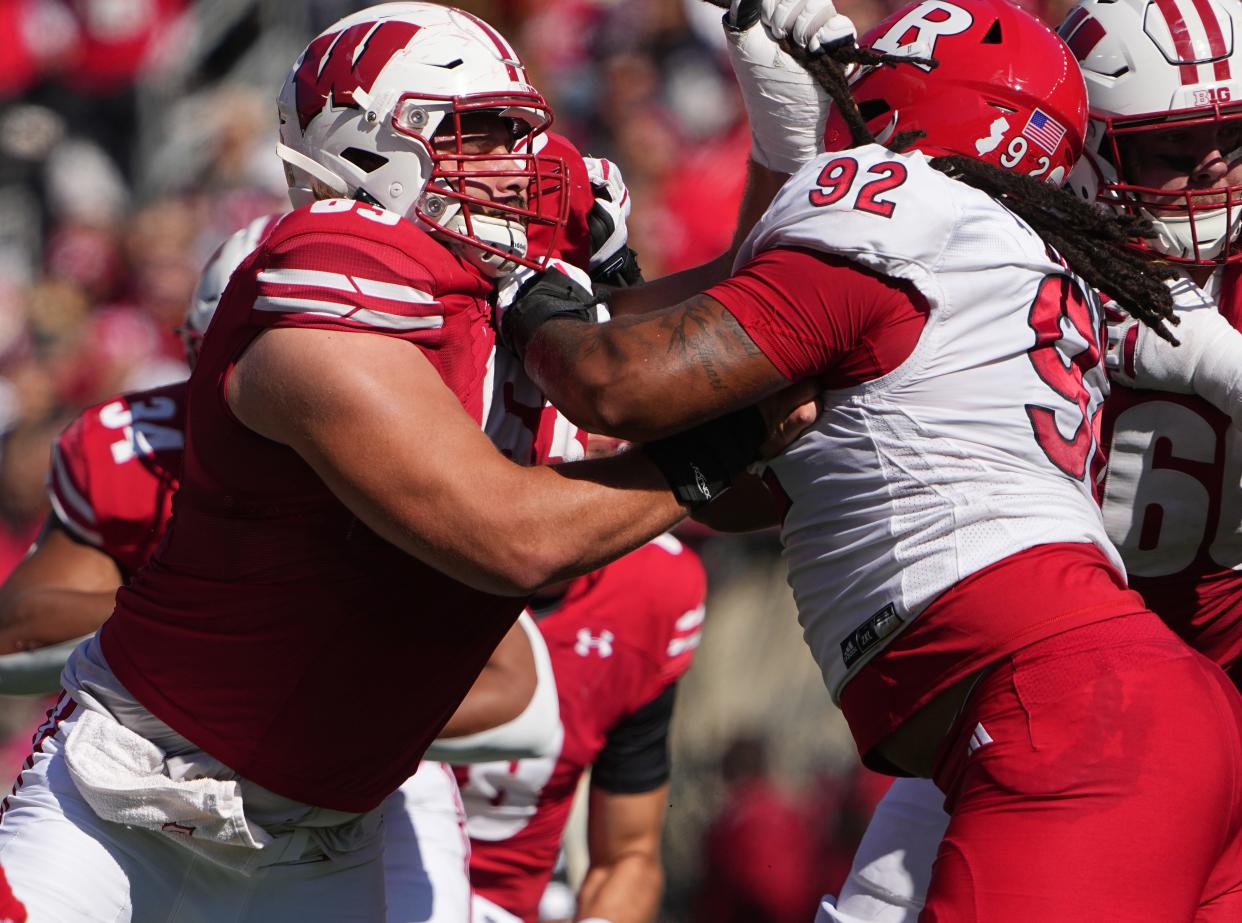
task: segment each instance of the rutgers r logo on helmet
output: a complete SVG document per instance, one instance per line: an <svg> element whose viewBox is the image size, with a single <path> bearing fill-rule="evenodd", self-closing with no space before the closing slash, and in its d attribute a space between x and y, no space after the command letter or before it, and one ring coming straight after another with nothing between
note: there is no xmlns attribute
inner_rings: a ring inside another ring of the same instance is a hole
<svg viewBox="0 0 1242 923"><path fill-rule="evenodd" d="M945 0L926 0L906 13L890 27L871 42L871 48L891 54L900 54L922 58L936 58L936 43L940 37L963 33L974 24L974 18L968 10ZM930 65L914 64L925 71L932 70Z"/></svg>
<svg viewBox="0 0 1242 923"><path fill-rule="evenodd" d="M547 102L528 82L520 57L503 37L482 20L465 11L430 3L391 3L344 18L314 39L290 71L278 100L280 135L277 151L284 163L295 208L328 197L355 199L386 209L424 228L489 277L523 266L537 267L545 253L532 253L527 230L530 224L550 225L554 232L539 236L547 253L553 252L569 211L564 161L541 153L552 114Z"/></svg>

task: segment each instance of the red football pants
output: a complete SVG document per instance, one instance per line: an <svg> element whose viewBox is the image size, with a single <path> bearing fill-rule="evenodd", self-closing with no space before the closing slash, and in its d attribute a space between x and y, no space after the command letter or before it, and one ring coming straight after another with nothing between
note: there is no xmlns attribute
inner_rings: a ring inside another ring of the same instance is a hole
<svg viewBox="0 0 1242 923"><path fill-rule="evenodd" d="M1242 921L1242 698L1220 669L1176 638L1154 615L1122 617L1048 638L1004 659L983 676L941 749L935 775L952 818L937 856L921 923L1056 921L1060 923Z"/></svg>

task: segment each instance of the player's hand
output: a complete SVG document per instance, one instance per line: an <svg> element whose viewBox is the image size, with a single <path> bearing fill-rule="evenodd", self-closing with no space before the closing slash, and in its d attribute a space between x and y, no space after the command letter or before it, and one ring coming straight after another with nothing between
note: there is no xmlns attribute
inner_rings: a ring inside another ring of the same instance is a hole
<svg viewBox="0 0 1242 923"><path fill-rule="evenodd" d="M849 18L838 12L832 0L757 0L759 8L759 18L770 35L777 41L787 37L797 46L811 53L815 53L823 49L841 42L855 42L858 32Z"/></svg>
<svg viewBox="0 0 1242 923"><path fill-rule="evenodd" d="M526 347L541 325L555 318L570 318L590 323L608 319L607 311L593 291L591 280L581 269L556 259L548 261L546 269L540 271L523 268L509 275L499 287L493 322L502 343L520 358L524 357Z"/></svg>
<svg viewBox="0 0 1242 923"><path fill-rule="evenodd" d="M828 0L788 0L794 6L776 8L777 0L742 0L733 5L724 18L726 46L744 103L752 133L752 160L778 174L792 174L822 152L822 129L830 104L827 92L778 42L767 28L756 28L767 6L779 29L786 33L798 26L808 39L822 42L824 28L836 28L818 22L825 6L835 14L835 9ZM804 4L812 6L811 16L802 22L793 7L802 8Z"/></svg>
<svg viewBox="0 0 1242 923"><path fill-rule="evenodd" d="M618 287L635 285L643 280L636 255L628 245L628 220L631 208L631 199L619 168L608 159L583 157L596 202L586 217L592 246L589 261L590 277L596 283Z"/></svg>
<svg viewBox="0 0 1242 923"><path fill-rule="evenodd" d="M819 387L811 380L803 380L763 400L758 404L768 430L767 438L760 447L760 458L767 461L779 454L816 421L822 408L822 401Z"/></svg>

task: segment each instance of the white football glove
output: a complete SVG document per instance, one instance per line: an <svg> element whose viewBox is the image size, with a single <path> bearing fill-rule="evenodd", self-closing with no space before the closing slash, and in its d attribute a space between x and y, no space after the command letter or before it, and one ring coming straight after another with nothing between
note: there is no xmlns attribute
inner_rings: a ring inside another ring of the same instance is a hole
<svg viewBox="0 0 1242 923"><path fill-rule="evenodd" d="M1242 335L1213 307L1177 313L1181 323L1172 329L1181 345L1175 347L1150 328L1126 314L1110 308L1107 318L1106 366L1112 379L1130 387L1198 395L1231 417L1235 425L1242 425Z"/></svg>
<svg viewBox="0 0 1242 923"><path fill-rule="evenodd" d="M752 159L775 172L791 174L822 152L822 133L830 101L827 95L810 74L782 50L765 28L756 28L763 10L755 8L756 3L775 3L775 0L746 0L734 3L724 20L727 50L740 88L752 131ZM804 0L819 9L824 0ZM786 25L789 16L780 21Z"/></svg>
<svg viewBox="0 0 1242 923"><path fill-rule="evenodd" d="M583 161L587 171L595 198L595 203L588 218L591 234L592 251L589 258L589 267L592 272L618 255L628 244L628 219L631 209L631 200L620 170L615 163L603 158L584 157Z"/></svg>
<svg viewBox="0 0 1242 923"><path fill-rule="evenodd" d="M773 38L778 41L788 36L793 43L809 52L813 53L842 41L856 41L857 31L850 18L838 12L831 0L760 0L760 20Z"/></svg>

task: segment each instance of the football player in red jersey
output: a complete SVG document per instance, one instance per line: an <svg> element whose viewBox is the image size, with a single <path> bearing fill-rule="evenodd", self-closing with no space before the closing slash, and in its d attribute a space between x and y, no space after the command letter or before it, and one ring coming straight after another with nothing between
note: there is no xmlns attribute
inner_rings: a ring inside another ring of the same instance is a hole
<svg viewBox="0 0 1242 923"><path fill-rule="evenodd" d="M233 275L206 336L189 389L182 476L168 530L148 563L118 593L116 610L94 638L75 649L62 675L66 690L0 822L0 847L11 879L35 914L112 920L177 905L209 919L380 919L384 913L379 805L412 772L522 608L524 593L588 571L642 544L684 516L686 506L668 487L700 452L695 444L657 444L616 457L554 467L516 466L487 438L496 355L491 300L499 274L536 263L530 225L563 226L564 211L545 204L564 189L563 165L537 151L552 116L505 39L468 12L428 4L400 2L346 17L313 41L292 68L279 100L281 145L296 206ZM738 470L753 460L767 435L762 411L751 410L712 424ZM48 872L64 862L74 865L77 885L68 893Z"/></svg>
<svg viewBox="0 0 1242 923"><path fill-rule="evenodd" d="M644 923L654 918L662 889L660 844L669 772L667 740L677 681L688 669L701 632L706 589L704 572L696 555L671 536L663 536L621 559L533 601L532 610L548 646L560 696L563 743L551 757L457 767L472 845L470 876L475 892L474 919L483 923L535 923L541 897L553 872L571 805L582 774L592 767L587 823L590 864L579 897L577 918L626 923Z"/></svg>
<svg viewBox="0 0 1242 923"><path fill-rule="evenodd" d="M1242 699L1218 667L1179 641L1129 589L1095 501L1099 418L1106 388L1097 287L1156 329L1173 308L1164 275L1124 246L1139 226L1100 213L1055 187L1080 155L1088 118L1084 87L1072 53L1031 15L994 0L924 0L893 13L858 50L845 32L820 65L835 97L823 153L790 179L742 247L733 278L675 307L594 327L556 315L568 289L534 283L502 319L502 330L524 352L526 367L575 423L623 436L648 438L808 376L823 382L824 409L813 428L768 465L784 497L782 535L804 632L870 766L934 779L952 816L934 868L923 920L1233 919L1242 914L1242 815L1239 811ZM726 479L687 471L686 496L717 490ZM761 17L789 8L809 22L804 3L763 0ZM867 70L846 90L841 63L883 65Z"/></svg>

